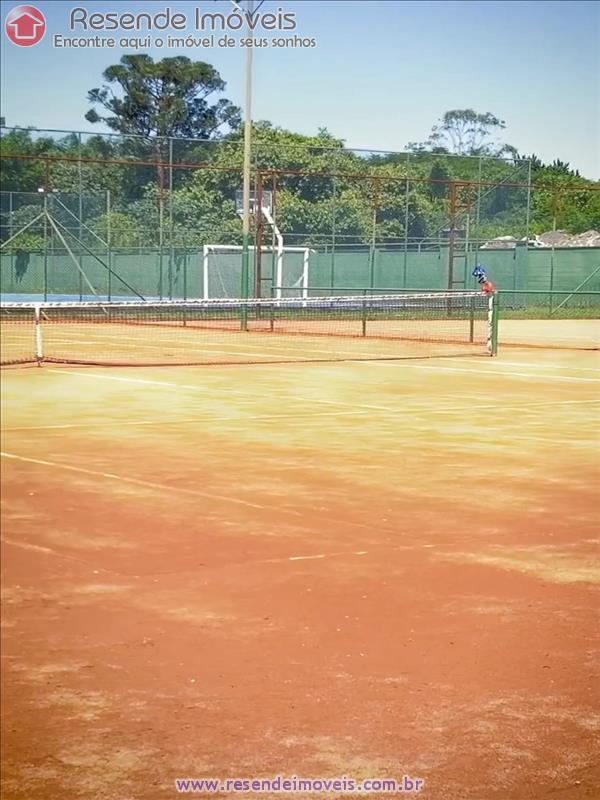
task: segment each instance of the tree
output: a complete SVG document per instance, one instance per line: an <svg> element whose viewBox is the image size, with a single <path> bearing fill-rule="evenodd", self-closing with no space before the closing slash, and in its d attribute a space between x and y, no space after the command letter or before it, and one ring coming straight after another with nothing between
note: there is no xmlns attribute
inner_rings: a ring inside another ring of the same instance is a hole
<svg viewBox="0 0 600 800"><path fill-rule="evenodd" d="M118 64L109 67L102 73L107 84L89 91L88 99L94 106L101 106L101 114L93 106L84 116L91 123L103 122L114 131L126 134L136 134L147 138L173 136L211 139L223 125L235 130L240 124L240 110L224 97L213 102L213 95L224 90L226 85L215 68L205 62L193 61L183 56L165 58L157 62L146 54L124 55Z"/></svg>
<svg viewBox="0 0 600 800"><path fill-rule="evenodd" d="M58 149L56 141L47 136L43 136L35 138L33 129L13 129L0 137L0 149L2 156L0 163L0 181L3 191L35 192L45 183L46 168L42 158L44 154L56 153ZM28 159L19 158L19 156L28 156ZM38 161L30 157L39 157Z"/></svg>
<svg viewBox="0 0 600 800"><path fill-rule="evenodd" d="M592 229L600 230L600 183L582 180L578 171L572 170L569 164L559 159L550 164L545 165L534 155L533 183L539 186L532 192L532 230L537 233L557 229L564 230L570 233L577 233Z"/></svg>
<svg viewBox="0 0 600 800"><path fill-rule="evenodd" d="M446 112L433 128L427 140L422 143L410 143L409 148L416 152L452 153L459 155L480 155L489 156L516 155L516 149L510 145L501 144L493 140L494 135L507 127L505 122L489 112L479 113L471 109L454 109Z"/></svg>
<svg viewBox="0 0 600 800"><path fill-rule="evenodd" d="M430 188L431 197L435 199L445 199L448 194L448 183L450 180L450 175L446 166L443 162L436 160L432 165L429 177L431 181Z"/></svg>

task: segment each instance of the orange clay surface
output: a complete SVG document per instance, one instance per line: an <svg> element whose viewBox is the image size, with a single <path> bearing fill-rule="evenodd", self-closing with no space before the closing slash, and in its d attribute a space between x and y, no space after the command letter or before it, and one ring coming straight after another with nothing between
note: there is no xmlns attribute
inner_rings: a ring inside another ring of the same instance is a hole
<svg viewBox="0 0 600 800"><path fill-rule="evenodd" d="M175 778L275 776L377 778L419 777L426 783L418 796L432 800L576 800L600 797L598 492L600 360L595 352L506 349L498 359L466 358L382 362L182 368L36 367L3 371L3 780L3 800L160 800L178 797ZM252 791L221 796L253 798L284 797Z"/></svg>

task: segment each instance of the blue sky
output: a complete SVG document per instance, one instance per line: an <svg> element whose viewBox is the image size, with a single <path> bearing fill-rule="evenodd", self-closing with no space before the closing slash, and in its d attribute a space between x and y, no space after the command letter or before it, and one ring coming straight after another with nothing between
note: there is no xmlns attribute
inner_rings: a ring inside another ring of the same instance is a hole
<svg viewBox="0 0 600 800"><path fill-rule="evenodd" d="M324 126L352 147L402 151L408 142L425 140L432 125L448 109L469 107L493 113L507 122L504 139L525 154L534 152L545 160L564 159L588 177L600 179L600 3L584 1L488 2L458 0L450 2L424 0L420 2L337 0L266 1L260 12L283 9L296 12L299 36L317 38L316 48L255 51L254 119L267 119L280 126L308 134ZM91 11L160 11L168 6L193 18L193 8L214 11L231 8L228 2L170 0L163 2L34 2L46 15L49 29L43 42L33 48L20 48L10 43L2 32L2 112L7 124L51 128L94 130L84 119L87 90L100 84L102 70L119 59L125 50L60 50L52 47L52 34L68 34L68 11L77 4ZM243 104L243 49L149 50L155 57L180 53L215 64L227 84L226 95L237 104ZM2 20L17 3L1 2Z"/></svg>

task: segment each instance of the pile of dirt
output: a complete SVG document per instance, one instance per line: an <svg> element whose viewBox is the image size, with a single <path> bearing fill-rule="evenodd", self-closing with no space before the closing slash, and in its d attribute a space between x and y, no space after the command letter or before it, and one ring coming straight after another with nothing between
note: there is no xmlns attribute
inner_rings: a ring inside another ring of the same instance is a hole
<svg viewBox="0 0 600 800"><path fill-rule="evenodd" d="M589 230L582 233L572 235L564 231L549 231L528 239L526 238L518 239L512 236L505 236L497 237L486 242L482 245L480 249L514 249L518 243L526 243L530 247L546 248L557 247L600 247L600 232L595 230Z"/></svg>
<svg viewBox="0 0 600 800"><path fill-rule="evenodd" d="M480 249L514 249L516 246L519 240L512 236L501 236L490 240L481 245Z"/></svg>

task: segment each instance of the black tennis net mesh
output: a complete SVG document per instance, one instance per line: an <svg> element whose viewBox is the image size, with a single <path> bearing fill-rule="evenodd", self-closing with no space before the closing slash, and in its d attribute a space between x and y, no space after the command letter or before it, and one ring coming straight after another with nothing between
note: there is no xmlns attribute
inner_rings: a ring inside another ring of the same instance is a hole
<svg viewBox="0 0 600 800"><path fill-rule="evenodd" d="M1 307L1 364L6 365L47 362L118 365L187 365L384 359L468 354L494 354L494 299L477 293L446 293L266 300L171 301L104 303L4 303Z"/></svg>

